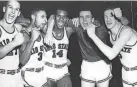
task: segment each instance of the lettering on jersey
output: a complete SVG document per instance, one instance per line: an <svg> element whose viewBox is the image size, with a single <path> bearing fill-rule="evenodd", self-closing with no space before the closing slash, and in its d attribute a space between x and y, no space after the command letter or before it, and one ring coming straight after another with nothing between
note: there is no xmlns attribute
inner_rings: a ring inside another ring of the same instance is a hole
<svg viewBox="0 0 137 87"><path fill-rule="evenodd" d="M45 46L44 47L44 48L46 52L56 48L56 46L54 42L52 46L49 45Z"/></svg>
<svg viewBox="0 0 137 87"><path fill-rule="evenodd" d="M4 46L8 44L13 41L14 38L12 38L11 42L10 39L6 38L8 39L5 39L0 42L0 46ZM18 47L15 48L7 54L7 56L11 56L19 54L18 53Z"/></svg>
<svg viewBox="0 0 137 87"><path fill-rule="evenodd" d="M56 49L56 46L54 42L52 46L48 46L50 45L44 47L44 48L46 52L52 50ZM68 47L68 44L58 44L58 49L66 49L67 51Z"/></svg>
<svg viewBox="0 0 137 87"><path fill-rule="evenodd" d="M130 53L132 48L130 48L124 47L122 50L123 52Z"/></svg>
<svg viewBox="0 0 137 87"><path fill-rule="evenodd" d="M61 43L57 45L57 48L60 49L57 53L56 48L56 46L54 42L52 46L47 45L49 46L45 46L45 50L46 52L52 50L53 53L52 58L56 58L58 56L59 57L63 57L63 49L67 50L68 48L68 44L61 44Z"/></svg>
<svg viewBox="0 0 137 87"><path fill-rule="evenodd" d="M37 53L39 57L38 60L41 61L42 59L42 55L43 55L42 51L44 50L44 47L42 46L38 47L34 47L31 52L31 56L32 55Z"/></svg>
<svg viewBox="0 0 137 87"><path fill-rule="evenodd" d="M59 44L58 47L58 49L66 49L67 51L68 47L68 44Z"/></svg>
<svg viewBox="0 0 137 87"><path fill-rule="evenodd" d="M10 43L12 41L13 41L14 38L13 37L11 41L9 40L11 39L6 38L8 39L5 39L0 42L0 46L4 46Z"/></svg>

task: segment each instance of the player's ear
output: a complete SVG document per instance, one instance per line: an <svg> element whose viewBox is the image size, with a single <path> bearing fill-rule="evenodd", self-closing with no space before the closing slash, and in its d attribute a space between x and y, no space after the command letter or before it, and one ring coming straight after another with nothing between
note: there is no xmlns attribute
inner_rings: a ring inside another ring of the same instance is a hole
<svg viewBox="0 0 137 87"><path fill-rule="evenodd" d="M4 13L6 11L6 7L4 5L3 10Z"/></svg>
<svg viewBox="0 0 137 87"><path fill-rule="evenodd" d="M92 20L92 24L94 22L94 18L92 18L91 22Z"/></svg>
<svg viewBox="0 0 137 87"><path fill-rule="evenodd" d="M35 15L31 15L31 19L34 20L35 19Z"/></svg>
<svg viewBox="0 0 137 87"><path fill-rule="evenodd" d="M21 12L19 10L18 16L20 16Z"/></svg>

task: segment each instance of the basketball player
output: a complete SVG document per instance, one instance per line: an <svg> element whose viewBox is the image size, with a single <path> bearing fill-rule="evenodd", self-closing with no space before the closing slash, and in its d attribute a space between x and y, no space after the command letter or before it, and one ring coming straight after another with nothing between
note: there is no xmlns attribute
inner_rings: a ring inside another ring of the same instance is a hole
<svg viewBox="0 0 137 87"><path fill-rule="evenodd" d="M48 28L47 33L45 38L48 37L53 38L48 40L52 40L51 41L50 45L45 45L45 52L46 50L43 60L45 63L45 69L48 79L56 83L57 83L57 87L72 87L72 85L69 74L68 69L67 62L68 64L67 57L67 53L69 42L69 40L68 40L71 34L70 30L73 28L71 28L66 26L67 18L68 13L64 10L60 9L58 9L55 15L55 19L53 19L50 29L50 31ZM47 40L44 40L46 44L47 44Z"/></svg>
<svg viewBox="0 0 137 87"><path fill-rule="evenodd" d="M90 10L83 10L79 12L79 19L80 26L76 27L75 28L76 33L78 38L78 41L80 46L81 52L83 59L81 67L81 86L84 87L95 87L96 84L97 86L98 87L107 87L109 86L109 82L112 76L111 74L110 63L110 62L102 52L101 54L101 52L94 43L88 36L86 32L88 26L92 24L92 25L96 26L95 32L96 32L97 37L101 39L103 42L107 44L108 39L108 35L107 31L105 27L98 22L100 21L95 20ZM73 18L72 21L74 21ZM100 73L101 71L101 75Z"/></svg>
<svg viewBox="0 0 137 87"><path fill-rule="evenodd" d="M47 82L46 73L45 75L43 71L44 67L42 66L44 66L42 61L43 49L44 51L43 44L43 38L44 34L43 32L44 28L47 28L47 15L45 11L40 9L39 9L32 11L31 18L31 22L29 26L26 30L28 30L24 32L30 32L28 33L30 35L27 35L27 33L23 36L26 36L27 42L28 43L23 44L21 48L21 54L20 58L22 70L21 75L22 73L22 77L25 83L24 87L46 87L46 80Z"/></svg>
<svg viewBox="0 0 137 87"><path fill-rule="evenodd" d="M104 12L104 20L106 25L109 30L110 38L110 40L113 45L113 47L110 47L108 46L99 39L95 34L95 27L94 25L90 25L87 29L87 32L89 36L95 43L106 56L111 60L114 59L119 53L120 60L121 58L122 67L122 71L123 87L137 87L137 77L136 79L137 73L137 64L136 59L137 55L136 50L137 52L137 43L136 45L137 39L137 34L131 27L122 25L120 21L119 23L119 18L123 17L122 16L122 13L120 8L107 8Z"/></svg>
<svg viewBox="0 0 137 87"><path fill-rule="evenodd" d="M22 29L21 25L17 24L15 24L16 17L17 18L20 14L20 3L15 0L10 0L12 1L7 1L4 7L3 8L4 15L2 20L0 20L0 87L23 87L20 73L20 69L18 68L19 62L19 47L17 47L24 43L24 38L22 33L20 33L21 27Z"/></svg>

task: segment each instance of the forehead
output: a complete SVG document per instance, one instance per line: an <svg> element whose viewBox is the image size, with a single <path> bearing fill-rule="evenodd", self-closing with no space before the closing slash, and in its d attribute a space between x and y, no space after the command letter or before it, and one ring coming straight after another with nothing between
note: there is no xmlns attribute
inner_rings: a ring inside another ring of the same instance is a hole
<svg viewBox="0 0 137 87"><path fill-rule="evenodd" d="M113 14L113 12L110 8L108 11L107 9L104 13L104 15L111 15L112 12Z"/></svg>
<svg viewBox="0 0 137 87"><path fill-rule="evenodd" d="M85 16L88 15L92 16L91 12L89 11L82 11L78 14L81 16Z"/></svg>
<svg viewBox="0 0 137 87"><path fill-rule="evenodd" d="M63 10L57 10L57 15L66 16L67 16L67 12Z"/></svg>
<svg viewBox="0 0 137 87"><path fill-rule="evenodd" d="M37 16L43 16L41 15L47 16L46 12L44 11L38 11Z"/></svg>
<svg viewBox="0 0 137 87"><path fill-rule="evenodd" d="M20 3L15 0L10 0L7 5L7 6L11 6L16 8L20 8Z"/></svg>

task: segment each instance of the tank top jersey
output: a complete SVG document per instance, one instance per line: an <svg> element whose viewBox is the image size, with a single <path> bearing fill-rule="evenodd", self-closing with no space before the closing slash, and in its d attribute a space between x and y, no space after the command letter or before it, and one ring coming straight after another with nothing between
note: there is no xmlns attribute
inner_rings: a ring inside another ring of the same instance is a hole
<svg viewBox="0 0 137 87"><path fill-rule="evenodd" d="M4 69L9 70L18 69L19 59L19 50L17 46L16 48L15 48L7 54L4 58L0 59L0 69ZM14 24L14 31L12 33L8 33L1 24L0 26L0 29L2 33L0 39L0 46L4 46L8 44L13 41L13 40L15 36L18 32L17 28L16 28Z"/></svg>
<svg viewBox="0 0 137 87"><path fill-rule="evenodd" d="M137 35L135 34L137 34L135 30L132 29L133 34L132 35L128 42L126 44L122 49L119 55L121 56L119 56L122 64L128 67L132 67L137 66ZM112 43L113 45L115 42L119 37L121 32L124 28L124 25L122 25L119 30L116 36L116 39L115 40L111 38L113 37L110 35L110 40Z"/></svg>
<svg viewBox="0 0 137 87"><path fill-rule="evenodd" d="M44 59L43 61L45 61L55 64L62 64L67 63L67 56L69 41L67 35L66 29L64 27L64 34L62 39L56 39L54 35L53 38L52 42L53 40L53 45L51 46L47 46L43 47L45 48L44 56L43 60Z"/></svg>
<svg viewBox="0 0 137 87"><path fill-rule="evenodd" d="M29 60L23 68L23 69L28 68L39 68L43 66L42 60L43 50L44 50L43 47L43 40L42 35L41 37L40 35L41 39L38 43L38 41L35 41L35 42L32 49L30 59Z"/></svg>

